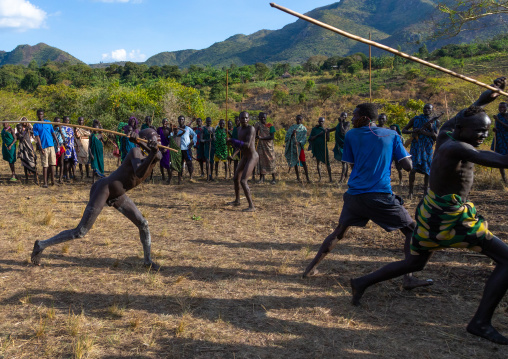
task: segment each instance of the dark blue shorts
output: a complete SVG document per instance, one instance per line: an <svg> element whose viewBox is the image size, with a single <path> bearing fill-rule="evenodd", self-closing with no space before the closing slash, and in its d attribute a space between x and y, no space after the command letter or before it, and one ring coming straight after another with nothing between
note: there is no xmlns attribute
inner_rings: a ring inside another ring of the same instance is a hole
<svg viewBox="0 0 508 359"><path fill-rule="evenodd" d="M356 195L351 195L346 192L343 196L344 202L343 208L339 220L339 224L347 226L363 227L371 220L385 230L389 232L406 227L412 224L413 220L406 209L404 208L402 198L391 193L367 193Z"/></svg>
<svg viewBox="0 0 508 359"><path fill-rule="evenodd" d="M182 158L185 162L189 162L192 161L192 152L190 148L187 150L182 150Z"/></svg>

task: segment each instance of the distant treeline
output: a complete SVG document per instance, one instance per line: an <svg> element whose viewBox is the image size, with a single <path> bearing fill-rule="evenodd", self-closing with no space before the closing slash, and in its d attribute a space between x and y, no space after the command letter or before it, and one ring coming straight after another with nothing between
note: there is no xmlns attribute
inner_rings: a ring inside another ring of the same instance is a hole
<svg viewBox="0 0 508 359"><path fill-rule="evenodd" d="M363 52L345 57L336 56L330 57L318 55L311 57L305 62L295 66L288 63L280 63L269 66L263 63L257 63L253 65L241 66L232 65L228 67L216 68L209 66L197 66L193 65L185 69L181 69L176 66L151 66L129 62L122 66L114 64L104 68L92 68L84 64L55 63L51 61L39 67L34 60L28 66L18 65L5 65L0 68L0 89L11 91L24 90L28 92L34 92L39 86L63 83L68 86L78 88L103 86L116 82L126 86L135 86L159 79L172 79L183 85L199 89L203 87L209 87L209 98L213 101L217 94L223 92L227 69L230 84L237 84L255 81L265 81L287 76L302 76L308 74L320 74L326 71L333 72L339 77L343 73L354 74L362 70L368 69L369 63L368 58ZM432 61L436 61L443 65L457 65L456 61L464 58L499 52L506 52L508 48L508 35L503 35L486 42L455 45L447 45L430 53L424 44L414 55ZM372 57L372 69L396 68L407 63L407 60L396 56L385 55Z"/></svg>

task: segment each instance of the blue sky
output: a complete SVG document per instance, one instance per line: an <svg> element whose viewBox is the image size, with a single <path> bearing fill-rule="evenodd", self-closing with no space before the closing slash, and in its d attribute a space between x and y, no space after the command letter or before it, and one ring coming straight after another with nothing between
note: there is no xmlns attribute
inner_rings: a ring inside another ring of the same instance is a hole
<svg viewBox="0 0 508 359"><path fill-rule="evenodd" d="M296 18L270 7L268 0L218 0L212 1L196 0L29 0L0 0L0 50L11 51L18 45L23 44L35 45L40 42L62 49L86 63L92 63L128 60L129 61L144 61L149 57L163 51L173 51L187 49L202 49L236 34L250 34L262 29L278 29L289 23L294 22ZM335 0L279 0L275 3L303 13L333 3Z"/></svg>

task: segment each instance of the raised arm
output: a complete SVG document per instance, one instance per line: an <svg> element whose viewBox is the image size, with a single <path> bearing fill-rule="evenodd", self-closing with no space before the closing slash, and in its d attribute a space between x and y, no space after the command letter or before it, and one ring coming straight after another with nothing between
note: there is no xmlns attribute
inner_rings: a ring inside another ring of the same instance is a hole
<svg viewBox="0 0 508 359"><path fill-rule="evenodd" d="M139 154L132 156L131 161L132 166L134 170L136 177L141 178L145 176L149 170L151 172L151 165L155 157L160 157L156 140L149 140L146 144L143 142L137 141L138 135L134 132L129 139L131 142L135 143L139 146L139 150L135 148ZM148 152L148 156L142 160L141 156L141 148Z"/></svg>
<svg viewBox="0 0 508 359"><path fill-rule="evenodd" d="M477 101L472 104L474 106L478 106L483 107L495 100L500 94L494 91L490 90L485 90L480 96ZM456 122L457 115L443 124L439 132L440 133L452 131L454 130ZM504 90L506 86L506 77L501 77L494 80L493 86L502 90ZM463 111L462 109L459 113Z"/></svg>

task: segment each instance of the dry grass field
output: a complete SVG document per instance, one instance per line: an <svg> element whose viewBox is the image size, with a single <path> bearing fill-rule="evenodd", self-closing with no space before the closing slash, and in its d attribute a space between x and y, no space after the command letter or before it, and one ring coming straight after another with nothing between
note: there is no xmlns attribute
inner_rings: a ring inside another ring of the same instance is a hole
<svg viewBox="0 0 508 359"><path fill-rule="evenodd" d="M221 180L208 184L201 179L180 186L160 184L158 169L154 183L145 184L128 193L148 220L152 236L152 250L155 260L164 267L158 274L142 268L142 250L136 227L112 208L105 208L93 228L85 238L45 249L40 268L29 265L29 258L34 240L48 238L62 230L76 226L87 202L90 181L82 181L43 189L30 184L8 183L9 171L5 162L0 162L0 358L391 358L507 358L507 349L467 334L464 328L476 309L486 279L493 267L490 260L471 252L452 250L438 252L419 278L434 278L434 286L409 292L401 289L401 278L374 286L365 293L362 307L356 308L350 304L349 278L362 275L402 256L403 237L399 232L387 233L371 223L364 229L353 228L321 265L319 276L303 280L301 274L325 237L337 223L346 186L324 182L305 185L296 183L293 170L290 175L279 152L279 183L251 186L258 212L248 214L224 204L233 198L233 182ZM508 241L506 190L501 186L499 172L480 168L476 187L471 198L490 223L491 231ZM495 315L493 325L508 336L508 298L504 298ZM406 207L413 212L418 200L406 200ZM393 189L406 199L407 187ZM332 169L337 180L340 166L335 162ZM115 167L110 158L105 165L108 171ZM317 179L312 159L311 179Z"/></svg>

